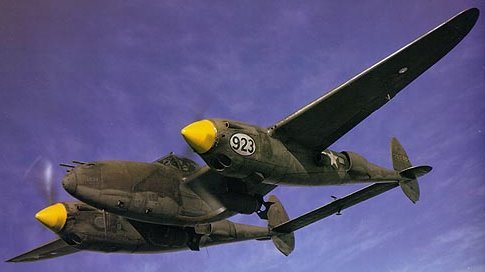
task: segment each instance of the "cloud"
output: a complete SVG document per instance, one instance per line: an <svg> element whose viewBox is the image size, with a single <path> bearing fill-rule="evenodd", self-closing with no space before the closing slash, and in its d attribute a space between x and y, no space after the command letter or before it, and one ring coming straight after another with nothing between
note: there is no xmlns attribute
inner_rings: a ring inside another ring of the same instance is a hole
<svg viewBox="0 0 485 272"><path fill-rule="evenodd" d="M447 231L432 238L430 242L419 249L415 249L417 258L410 262L408 262L404 265L395 266L391 271L478 271L485 266L485 256L482 254L477 254L477 252L484 252L485 248L485 226L482 222L477 225L464 225Z"/></svg>

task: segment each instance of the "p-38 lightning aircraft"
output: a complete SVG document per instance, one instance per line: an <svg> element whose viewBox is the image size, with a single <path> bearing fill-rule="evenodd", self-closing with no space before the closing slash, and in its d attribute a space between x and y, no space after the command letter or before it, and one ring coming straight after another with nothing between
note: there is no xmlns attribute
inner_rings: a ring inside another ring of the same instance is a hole
<svg viewBox="0 0 485 272"><path fill-rule="evenodd" d="M13 262L32 261L56 257L84 250L134 253L165 252L190 249L197 250L201 247L250 240L272 240L277 249L287 256L294 250L294 231L399 186L412 202L418 201L420 194L417 178L429 172L430 166L413 166L398 139L391 139L392 169L387 169L371 163L357 153L332 151L327 148L372 113L388 102L401 90L444 56L468 34L479 17L479 9L473 8L462 12L393 54L269 128L223 119L207 119L194 122L180 131L187 144L208 164L202 167L189 159L170 155L151 163L124 161L73 162L62 181L65 191L81 201L57 203L38 212L34 217L60 237L56 240L9 260ZM291 220L276 196L264 197L278 185L301 185L310 186L351 184L349 183L373 183L367 187ZM237 214L255 214L268 222L266 227L234 223L225 219Z"/></svg>

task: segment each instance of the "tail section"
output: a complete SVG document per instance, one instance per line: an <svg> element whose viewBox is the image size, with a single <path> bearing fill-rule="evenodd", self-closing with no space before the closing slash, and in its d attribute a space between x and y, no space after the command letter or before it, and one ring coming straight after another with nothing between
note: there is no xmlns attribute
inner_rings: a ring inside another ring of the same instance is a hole
<svg viewBox="0 0 485 272"><path fill-rule="evenodd" d="M391 149L392 161L394 170L399 171L401 171L412 166L407 154L404 149L400 143L397 139L393 137L391 141Z"/></svg>
<svg viewBox="0 0 485 272"><path fill-rule="evenodd" d="M269 207L268 214L268 226L270 230L275 227L290 220L284 208L281 203L276 196L272 195L268 197L268 202L271 202L273 204ZM282 253L287 256L293 251L295 246L294 232L287 233L275 234L271 238L276 248Z"/></svg>
<svg viewBox="0 0 485 272"><path fill-rule="evenodd" d="M396 138L392 138L391 143L391 153L393 166L394 170L398 171L401 176L407 180L400 181L399 184L402 190L407 197L414 203L415 203L419 200L420 194L419 184L418 183L417 178L431 171L432 168L429 166L421 166L413 167L409 159L407 154L402 146Z"/></svg>

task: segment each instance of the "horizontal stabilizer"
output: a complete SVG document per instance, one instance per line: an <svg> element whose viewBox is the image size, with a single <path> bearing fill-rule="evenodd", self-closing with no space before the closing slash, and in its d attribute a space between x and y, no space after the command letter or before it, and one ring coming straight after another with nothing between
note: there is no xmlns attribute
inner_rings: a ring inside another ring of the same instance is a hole
<svg viewBox="0 0 485 272"><path fill-rule="evenodd" d="M70 246L61 239L57 239L37 248L8 260L6 262L27 262L40 260L63 256L65 255L74 253L80 251L75 248Z"/></svg>
<svg viewBox="0 0 485 272"><path fill-rule="evenodd" d="M336 200L319 208L298 217L282 224L278 225L272 229L273 232L290 233L320 220L345 209L364 201L383 193L400 185L396 182L392 183L377 183L364 188L342 198Z"/></svg>
<svg viewBox="0 0 485 272"><path fill-rule="evenodd" d="M410 167L403 170L399 172L400 175L406 178L413 179L415 179L424 175L428 173L432 170L432 167L430 166L413 166L415 167Z"/></svg>

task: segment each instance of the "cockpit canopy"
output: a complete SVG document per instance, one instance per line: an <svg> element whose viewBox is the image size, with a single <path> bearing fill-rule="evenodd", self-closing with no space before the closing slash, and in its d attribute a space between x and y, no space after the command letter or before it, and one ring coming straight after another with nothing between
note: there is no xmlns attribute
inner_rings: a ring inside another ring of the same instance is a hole
<svg viewBox="0 0 485 272"><path fill-rule="evenodd" d="M163 165L173 167L180 170L184 172L192 172L199 168L199 165L195 162L187 158L179 157L175 155L171 152L170 154L164 157L163 157L156 161L157 162Z"/></svg>

